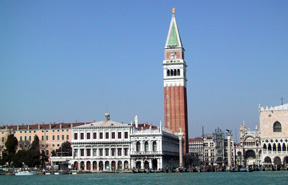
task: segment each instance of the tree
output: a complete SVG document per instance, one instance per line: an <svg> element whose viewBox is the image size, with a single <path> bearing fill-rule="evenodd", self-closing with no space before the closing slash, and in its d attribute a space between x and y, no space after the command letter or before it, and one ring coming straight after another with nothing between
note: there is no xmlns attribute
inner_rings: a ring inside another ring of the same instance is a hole
<svg viewBox="0 0 288 185"><path fill-rule="evenodd" d="M57 155L59 152L60 154L60 156L72 156L72 150L71 143L69 141L65 141L67 142L62 143L60 148L56 150Z"/></svg>
<svg viewBox="0 0 288 185"><path fill-rule="evenodd" d="M26 161L28 162L24 164L27 164L29 166L33 166L33 167L40 164L40 152L39 139L37 135L34 136L34 141L32 143L30 150L28 151L29 153L29 160Z"/></svg>
<svg viewBox="0 0 288 185"><path fill-rule="evenodd" d="M48 162L48 157L46 155L44 150L42 150L41 155L41 164L44 169L45 167L45 162Z"/></svg>
<svg viewBox="0 0 288 185"><path fill-rule="evenodd" d="M3 157L1 163L5 163L8 162L9 167L10 165L13 160L13 159L15 156L18 144L18 140L17 139L14 135L15 134L10 134L11 135L8 135L6 143L5 141L5 146L6 148L3 153Z"/></svg>

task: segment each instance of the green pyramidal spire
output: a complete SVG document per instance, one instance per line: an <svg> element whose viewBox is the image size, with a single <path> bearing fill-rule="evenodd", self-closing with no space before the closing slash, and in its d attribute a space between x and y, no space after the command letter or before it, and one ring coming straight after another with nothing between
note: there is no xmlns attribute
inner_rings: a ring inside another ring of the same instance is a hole
<svg viewBox="0 0 288 185"><path fill-rule="evenodd" d="M172 17L169 30L166 42L165 48L178 47L182 47L182 45L180 36L177 25L175 17L175 15L174 10L172 16Z"/></svg>

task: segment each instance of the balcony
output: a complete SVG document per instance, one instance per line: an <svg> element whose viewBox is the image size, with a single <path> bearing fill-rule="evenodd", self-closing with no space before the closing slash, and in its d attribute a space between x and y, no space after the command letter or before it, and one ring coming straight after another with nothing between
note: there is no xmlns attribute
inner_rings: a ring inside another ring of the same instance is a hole
<svg viewBox="0 0 288 185"><path fill-rule="evenodd" d="M162 154L162 152L158 151L132 151L131 150L130 155L157 155Z"/></svg>

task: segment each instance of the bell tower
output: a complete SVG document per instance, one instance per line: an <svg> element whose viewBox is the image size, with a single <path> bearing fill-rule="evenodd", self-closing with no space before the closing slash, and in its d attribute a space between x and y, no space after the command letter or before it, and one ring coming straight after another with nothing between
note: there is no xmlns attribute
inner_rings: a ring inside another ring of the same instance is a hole
<svg viewBox="0 0 288 185"><path fill-rule="evenodd" d="M182 131L184 134L184 154L188 153L188 121L187 108L187 104L186 81L187 83L186 74L186 69L187 65L184 59L184 54L185 50L183 47L175 17L175 7L172 10L172 17L167 38L164 50L164 54L165 54L163 62L164 96L164 109L165 127L173 132L178 132Z"/></svg>

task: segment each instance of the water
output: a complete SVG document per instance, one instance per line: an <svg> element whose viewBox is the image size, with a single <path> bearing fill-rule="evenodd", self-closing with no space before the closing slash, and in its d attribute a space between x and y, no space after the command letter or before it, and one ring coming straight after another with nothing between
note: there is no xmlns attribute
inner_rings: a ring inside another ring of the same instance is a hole
<svg viewBox="0 0 288 185"><path fill-rule="evenodd" d="M47 176L49 175L19 176L0 176L0 184L6 185L38 185L53 184L66 185L70 184L77 185L84 185L101 184L106 185L110 184L117 185L144 185L155 184L196 185L200 184L203 185L220 184L235 185L239 184L243 185L247 184L252 185L260 185L267 184L271 185L284 184L288 185L288 171L267 171L265 172L253 172L249 173L245 172L223 172L201 173L151 173L147 174L119 173L111 174L113 173L78 174L80 175L59 175L57 176L53 175Z"/></svg>

